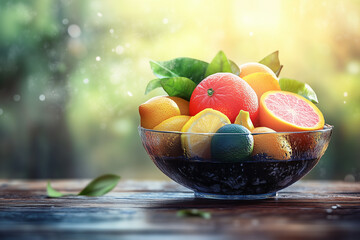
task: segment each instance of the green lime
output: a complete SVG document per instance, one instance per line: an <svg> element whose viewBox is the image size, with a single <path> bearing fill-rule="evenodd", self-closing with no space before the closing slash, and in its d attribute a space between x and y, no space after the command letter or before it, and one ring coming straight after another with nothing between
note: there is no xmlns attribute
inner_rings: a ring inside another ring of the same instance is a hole
<svg viewBox="0 0 360 240"><path fill-rule="evenodd" d="M219 160L225 162L234 162L243 160L250 156L253 150L254 142L253 137L250 131L245 127L241 125L235 124L227 124L220 128L212 138L211 143L211 154L213 159Z"/></svg>
<svg viewBox="0 0 360 240"><path fill-rule="evenodd" d="M279 81L279 84L282 91L286 91L298 94L304 97L312 102L316 104L318 101L317 96L314 90L307 84L303 82L301 82L297 80L285 78L281 78Z"/></svg>

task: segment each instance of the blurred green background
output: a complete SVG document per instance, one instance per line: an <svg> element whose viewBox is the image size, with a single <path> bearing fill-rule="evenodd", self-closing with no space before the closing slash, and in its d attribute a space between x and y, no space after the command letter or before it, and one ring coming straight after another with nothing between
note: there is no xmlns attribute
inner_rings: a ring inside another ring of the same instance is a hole
<svg viewBox="0 0 360 240"><path fill-rule="evenodd" d="M138 105L156 95L165 94L159 89L145 96L144 92L147 82L154 78L148 63L150 59L163 60L184 56L210 61L218 51L222 50L239 65L248 61L257 61L275 50L279 50L281 63L285 65L280 76L293 78L309 83L317 93L320 102L318 106L324 113L326 122L335 126L332 140L326 153L320 162L306 178L358 181L360 177L360 0L338 1L178 1L145 1L57 0L10 1L2 0L0 4L0 178L43 178L94 177L103 173L116 173L127 179L165 179L164 175L155 167L144 151L137 130L139 122Z"/></svg>

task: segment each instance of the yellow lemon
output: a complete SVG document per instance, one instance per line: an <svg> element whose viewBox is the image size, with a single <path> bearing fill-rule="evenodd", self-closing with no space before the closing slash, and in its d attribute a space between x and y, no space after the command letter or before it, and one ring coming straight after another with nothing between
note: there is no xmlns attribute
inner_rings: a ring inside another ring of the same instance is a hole
<svg viewBox="0 0 360 240"><path fill-rule="evenodd" d="M182 146L185 150L185 153L190 157L198 157L202 158L207 159L211 157L211 140L212 134L190 134L193 133L215 133L218 129L226 124L230 124L231 123L227 116L219 111L207 108L197 114L190 119L183 127L181 131L185 133L191 133L189 134L182 134L181 139Z"/></svg>
<svg viewBox="0 0 360 240"><path fill-rule="evenodd" d="M153 128L154 130L163 131L181 131L182 128L185 124L191 117L190 116L180 115L179 116L175 116L165 120Z"/></svg>
<svg viewBox="0 0 360 240"><path fill-rule="evenodd" d="M171 117L180 115L180 110L177 104L173 100L168 98L165 96L158 96L152 98L139 106L139 112L141 120L141 126L148 129L152 129L159 124L165 120Z"/></svg>
<svg viewBox="0 0 360 240"><path fill-rule="evenodd" d="M245 127L250 131L254 129L254 126L250 118L249 112L241 110L240 111L237 117L236 118L234 123L237 124L241 125Z"/></svg>

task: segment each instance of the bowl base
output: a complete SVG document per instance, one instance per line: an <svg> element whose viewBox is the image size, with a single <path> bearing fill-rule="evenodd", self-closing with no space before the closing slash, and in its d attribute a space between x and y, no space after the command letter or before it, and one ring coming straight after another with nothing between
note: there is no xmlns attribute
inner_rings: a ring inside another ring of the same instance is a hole
<svg viewBox="0 0 360 240"><path fill-rule="evenodd" d="M263 194L251 195L228 195L220 194L208 193L194 192L195 198L217 199L220 200L256 200L270 198L278 196L278 193L276 192Z"/></svg>

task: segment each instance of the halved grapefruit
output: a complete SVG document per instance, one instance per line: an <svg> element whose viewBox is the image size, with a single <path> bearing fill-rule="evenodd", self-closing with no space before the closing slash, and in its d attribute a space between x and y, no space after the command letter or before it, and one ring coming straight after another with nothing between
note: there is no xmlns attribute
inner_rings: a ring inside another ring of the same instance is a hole
<svg viewBox="0 0 360 240"><path fill-rule="evenodd" d="M308 131L322 129L324 126L324 118L321 112L312 102L297 94L284 91L268 91L262 95L260 102L259 114L260 124L262 126L268 127L278 132L293 131Z"/></svg>

